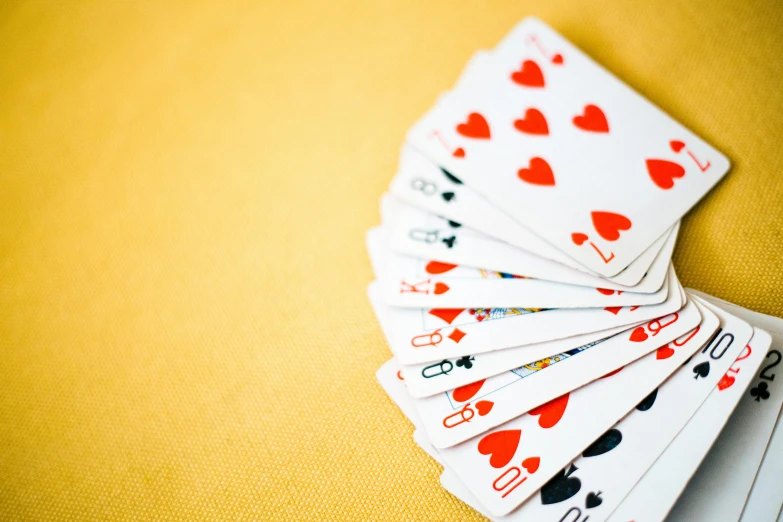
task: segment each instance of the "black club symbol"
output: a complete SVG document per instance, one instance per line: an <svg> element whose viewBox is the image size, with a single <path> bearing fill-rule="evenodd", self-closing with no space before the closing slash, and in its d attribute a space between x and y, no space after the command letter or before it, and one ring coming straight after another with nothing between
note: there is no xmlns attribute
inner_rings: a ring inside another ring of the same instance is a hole
<svg viewBox="0 0 783 522"><path fill-rule="evenodd" d="M750 392L751 396L755 397L756 402L760 402L762 400L767 400L770 396L768 389L768 384L765 382L760 382L757 386L751 389Z"/></svg>
<svg viewBox="0 0 783 522"><path fill-rule="evenodd" d="M463 367L466 369L471 369L473 365L472 361L475 359L471 356L463 356L456 361L456 365L459 367Z"/></svg>

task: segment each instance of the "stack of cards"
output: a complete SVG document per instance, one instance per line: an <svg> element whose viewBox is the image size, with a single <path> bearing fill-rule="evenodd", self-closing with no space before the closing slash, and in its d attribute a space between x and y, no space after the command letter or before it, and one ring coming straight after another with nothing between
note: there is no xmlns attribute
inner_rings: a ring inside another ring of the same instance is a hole
<svg viewBox="0 0 783 522"><path fill-rule="evenodd" d="M444 467L442 486L490 518L540 522L700 520L776 521L783 499L783 427L773 434L783 399L783 377L774 378L780 370L783 323L681 287L671 262L681 217L730 169L726 157L608 72L540 20L526 18L493 50L476 53L455 85L409 132L397 173L381 202L382 225L367 232L367 244L376 279L368 288L369 297L394 357L377 372L383 387L415 425L414 439Z"/></svg>

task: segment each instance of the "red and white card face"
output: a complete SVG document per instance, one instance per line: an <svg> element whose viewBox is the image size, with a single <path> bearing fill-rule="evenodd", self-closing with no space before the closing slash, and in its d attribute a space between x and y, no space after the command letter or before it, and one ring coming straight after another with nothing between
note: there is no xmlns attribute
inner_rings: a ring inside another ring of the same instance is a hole
<svg viewBox="0 0 783 522"><path fill-rule="evenodd" d="M416 410L412 397L408 394L404 375L400 369L398 362L392 358L379 368L376 373L376 377L384 390L403 413L417 429L421 429L421 421Z"/></svg>
<svg viewBox="0 0 783 522"><path fill-rule="evenodd" d="M572 337L468 356L412 365L400 365L405 377L408 390L413 397L420 398L447 391L530 364L539 366L552 364L553 356L603 340L630 328L625 325L602 331L578 335Z"/></svg>
<svg viewBox="0 0 783 522"><path fill-rule="evenodd" d="M760 368L722 432L697 472L691 479L671 514L698 511L704 512L702 518L712 520L740 520L738 509L742 511L741 520L748 522L775 521L783 503L783 476L780 472L783 467L783 431L774 426L780 425L780 410L783 399L783 385L779 376L783 349L783 320L746 309L697 291L688 291L758 327L765 328L772 336L772 343L763 360ZM726 395L723 391L737 387L734 380L737 376L732 370L723 380L724 386L720 393L713 391L713 396L722 397ZM718 491L714 480L720 480L720 495L708 494L705 499L699 498L705 490ZM750 344L755 350L762 337L755 334ZM680 436L697 423L695 416ZM689 519L679 515L674 519ZM703 500L709 500L709 505L703 504ZM702 415L702 409L696 415ZM632 492L630 496L640 494Z"/></svg>
<svg viewBox="0 0 783 522"><path fill-rule="evenodd" d="M417 409L430 439L436 448L446 448L467 440L517 417L573 390L613 372L676 339L697 326L701 321L701 315L696 305L689 302L682 310L651 321L643 325L626 331L595 345L553 357L547 364L529 365L434 396L416 400ZM565 408L562 397L555 410Z"/></svg>
<svg viewBox="0 0 783 522"><path fill-rule="evenodd" d="M726 448L732 456L728 462L705 462L705 472L694 474L743 396L750 393L749 385L761 378L755 374L764 362L771 340L769 334L759 329L754 329L754 335L705 401L682 430L658 458L611 515L597 520L625 521L632 519L640 522L664 520L692 476L694 492L704 498L699 498L689 495L671 514L673 520L735 521L739 519L749 489L761 458L741 446ZM742 401L740 407L749 408L755 406ZM748 467L742 462L747 459L756 463ZM703 488L711 483L712 489Z"/></svg>
<svg viewBox="0 0 783 522"><path fill-rule="evenodd" d="M388 221L388 240L392 250L398 253L425 259L434 259L440 262L439 268L450 264L481 268L539 279L589 287L638 293L653 293L658 291L663 284L674 247L679 226L678 223L663 241L663 247L641 281L634 287L625 286L599 276L575 269L530 253L472 230L452 221L425 212L398 201L392 196L387 194L382 197L381 205L384 221Z"/></svg>
<svg viewBox="0 0 783 522"><path fill-rule="evenodd" d="M569 268L592 275L597 276L574 260L538 237L465 185L460 180L431 162L410 146L405 145L401 154L399 169L392 181L389 190L393 196L406 204L455 222L491 238L507 243L506 250L514 247L513 254L502 254L515 263L512 270L502 269L498 271L514 273L527 273L532 277L581 284L563 277L576 277ZM624 270L604 283L603 287L616 288L608 285L613 283L621 287L637 287L633 291L645 293L647 287L655 287L655 262L664 273L670 260L676 233L675 228L657 240ZM470 257L454 257L455 263L471 266L485 266L471 262ZM403 242L399 247L424 249L430 251L429 245ZM439 255L467 255L473 251L459 248L456 254L448 251ZM382 216L388 205L387 195L381 198ZM662 246L671 242L668 254L661 253ZM400 252L416 255L413 251L400 250ZM387 210L393 216L396 207ZM428 253L418 257L431 257Z"/></svg>
<svg viewBox="0 0 783 522"><path fill-rule="evenodd" d="M551 507L579 493L578 481L566 482L571 488L544 486L549 483L557 486L559 472L581 453L596 456L608 451L617 438L609 428L636 406L642 408L649 400L650 391L656 388L690 356L706 342L718 326L718 318L706 310L700 326L612 375L575 390L481 436L454 447L439 451L444 462L493 515L505 515L543 487L542 493L525 503L528 520L558 520L564 510Z"/></svg>
<svg viewBox="0 0 783 522"><path fill-rule="evenodd" d="M573 285L500 273L483 269L446 264L438 261L424 260L391 252L384 240L384 229L377 227L367 232L367 246L370 257L374 259L373 264L384 265L379 283L383 300L388 305L415 308L462 308L474 306L501 308L603 308L609 306L633 306L657 304L664 301L668 293L668 285L664 284L656 292L647 294Z"/></svg>
<svg viewBox="0 0 783 522"><path fill-rule="evenodd" d="M368 286L368 296L391 350L400 363L407 365L438 361L448 358L459 357L566 338L586 333L604 331L618 326L636 324L675 312L683 306L684 296L674 271L670 268L669 283L672 288L664 302L654 305L635 307L609 307L603 308L550 310L537 312L521 308L501 308L497 309L477 308L454 309L444 308L421 309L397 308L385 305L382 301L379 288L375 282Z"/></svg>
<svg viewBox="0 0 783 522"><path fill-rule="evenodd" d="M751 489L742 512L741 522L760 522L780 520L781 506L783 506L783 458L783 415L779 415ZM783 324L783 319L752 311L713 297L695 290L693 293L761 328L772 334L772 346L762 364L759 383L765 380L769 385L765 389L770 395L766 399L763 393L758 393L756 405L763 405L765 412L774 407L775 401L779 399L780 377L774 378L783 368ZM759 437L765 436L765 427L755 425L751 430ZM743 448L742 453L744 458L747 449ZM757 422L763 422L759 416ZM735 422L732 418L729 426Z"/></svg>
<svg viewBox="0 0 783 522"><path fill-rule="evenodd" d="M528 19L515 28L493 54L491 63L478 65L470 71L482 81L463 80L458 88L447 95L409 133L408 142L530 230L591 270L606 277L618 274L660 237L730 169L727 158L605 70L561 36L538 20ZM541 52L543 47L561 58L556 62Z"/></svg>
<svg viewBox="0 0 783 522"><path fill-rule="evenodd" d="M739 319L715 308L709 309L721 319L721 326L712 339L634 410L587 448L581 455L543 487L538 495L522 506L515 515L521 520L535 512L533 520L554 521L570 517L579 520L586 515L591 520L605 520L662 453L702 404L749 342L753 332L752 327ZM548 495L564 490L565 494Z"/></svg>
<svg viewBox="0 0 783 522"><path fill-rule="evenodd" d="M665 461L672 463L673 455L679 455L678 448L690 447L685 461L677 460L676 468L665 473L661 469L661 475L668 475L666 491L682 491L670 514L673 520L695 520L699 518L712 521L735 521L739 520L777 419L783 399L783 385L771 378L778 372L763 368L775 349L764 350L764 343L771 340L766 332L756 328L747 349L748 359L754 355L749 351L756 351L762 365L753 377L747 371L742 376L738 375L739 363L728 371L700 409L653 467L665 466ZM667 498L665 492L651 492L661 505L660 510L666 505L670 506L677 497ZM761 382L766 382L766 386L758 387Z"/></svg>

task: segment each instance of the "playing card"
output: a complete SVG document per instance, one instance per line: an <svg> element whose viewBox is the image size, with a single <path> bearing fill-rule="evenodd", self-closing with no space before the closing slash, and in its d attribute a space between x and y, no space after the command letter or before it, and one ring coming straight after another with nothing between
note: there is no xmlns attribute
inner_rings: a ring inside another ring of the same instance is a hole
<svg viewBox="0 0 783 522"><path fill-rule="evenodd" d="M421 429L416 429L413 434L413 438L417 445L426 453L437 462L442 465L443 465L442 459L437 449L433 446L431 444L427 438L425 433Z"/></svg>
<svg viewBox="0 0 783 522"><path fill-rule="evenodd" d="M601 491L600 502L576 497L565 504L552 501L551 516L534 517L535 520L556 520L565 513L589 514L591 521L605 520L662 453L699 408L727 370L744 349L753 334L751 326L733 315L700 301L720 318L721 327L703 347L649 397L642 406L626 416L587 450L543 488L538 498L546 500L549 491L577 490L593 492L595 497ZM599 451L602 441L606 442L612 451ZM741 366L752 365L754 361L746 360L739 362ZM526 504L519 510L525 514L531 509ZM580 488L575 488L576 482L569 481L578 477ZM574 495L568 494L565 498L569 499Z"/></svg>
<svg viewBox="0 0 783 522"><path fill-rule="evenodd" d="M674 271L670 267L669 284L674 290L669 292L665 301L659 304L639 307L610 307L594 309L572 309L536 311L519 308L412 309L390 307L382 303L378 286L372 282L368 288L368 296L391 350L400 363L410 365L481 353L570 337L581 334L606 330L614 327L638 323L675 312L683 306L683 295Z"/></svg>
<svg viewBox="0 0 783 522"><path fill-rule="evenodd" d="M401 370L405 376L408 390L413 397L420 398L451 390L525 365L539 362L543 359L589 345L608 338L629 328L625 325L602 331L578 335L572 337L490 352L413 365L401 365Z"/></svg>
<svg viewBox="0 0 783 522"><path fill-rule="evenodd" d="M783 474L779 471L783 469L783 421L783 414L778 419L768 445L743 511L741 521L746 522L759 522L771 520L780 520L779 515L783 501ZM697 295L765 330L771 334L773 351L783 352L783 319L755 312L698 291L692 291ZM762 365L768 376L779 371L781 357L770 351L767 355L767 359Z"/></svg>
<svg viewBox="0 0 783 522"><path fill-rule="evenodd" d="M417 429L421 428L421 420L417 412L412 398L407 392L403 375L396 360L392 358L381 366L376 373L376 377L379 383L392 400Z"/></svg>
<svg viewBox="0 0 783 522"><path fill-rule="evenodd" d="M664 284L657 292L645 294L573 285L509 275L476 268L458 266L396 254L390 251L385 243L384 230L378 226L367 232L367 248L374 265L383 266L379 284L383 301L388 305L416 308L464 308L478 305L496 308L591 308L613 306L631 306L657 304L665 300L668 293L668 285Z"/></svg>
<svg viewBox="0 0 783 522"><path fill-rule="evenodd" d="M776 373L774 366L767 368L764 363L780 360L780 351L773 348L764 351L761 331L757 328L747 350L759 350L765 353L759 370L752 381L737 381L737 368L731 368L718 384L718 389L711 392L717 396L725 395L726 390L737 386L736 395L742 397L730 418L726 415L729 408L724 408L703 423L700 419L708 413L699 411L678 437L687 437L693 432L693 449L700 444L700 451L692 451L691 456L704 455L708 446L704 444L708 437L718 433L717 439L679 497L670 514L673 520L691 520L699 518L714 521L737 521L740 517L762 460L783 403L783 379L774 380ZM678 462L676 476L681 483L688 478L683 466ZM728 418L722 431L713 429ZM728 397L721 397L721 403L728 401ZM709 425L714 431L705 433ZM695 458L689 456L689 462L695 462ZM714 491L722 491L721 495L714 495Z"/></svg>
<svg viewBox="0 0 783 522"><path fill-rule="evenodd" d="M529 231L451 174L438 166L406 143L402 148L397 172L390 184L389 191L395 198L412 206L457 222L487 235L509 243L529 253L536 254L546 259L553 260L579 270L587 270L579 264Z"/></svg>
<svg viewBox="0 0 783 522"><path fill-rule="evenodd" d="M769 334L755 327L753 337L743 348L739 356L719 381L708 397L682 430L637 483L608 520L621 521L632 519L639 521L654 521L663 520L718 436L751 382L756 372L763 363L771 342ZM749 477L751 483L756 470L756 465L745 466L741 461L746 457L746 448L741 446L728 449L733 452L733 463L714 462L718 467L712 468L713 462L705 463L705 473L695 476L694 493L708 496L702 499L688 498L676 513L672 513L672 520L738 520L750 483L740 491L732 491L731 485L737 484L731 476L735 473ZM719 332L714 348L721 346L721 339L728 339L731 331L726 327L723 332ZM704 490L705 481L717 480L712 483L720 488L720 494L716 495L717 489ZM706 475L716 473L715 479L711 479ZM752 452L747 457L754 460ZM755 407L751 404L745 407Z"/></svg>
<svg viewBox="0 0 783 522"><path fill-rule="evenodd" d="M718 327L718 317L705 309L704 320L697 328L611 375L570 392L481 436L440 452L445 464L457 474L471 492L494 514L501 515L508 513L547 483L556 484L542 490L541 494L524 505L529 520L558 520L550 516L538 516L554 510L550 506L565 501L579 491L578 480L559 479L559 471L581 452L592 458L612 450L621 441L622 435L608 429L634 407L645 410L656 398L651 392L684 362L690 355L704 344ZM565 480L562 487L557 486L558 480ZM561 509L554 509L559 517Z"/></svg>
<svg viewBox="0 0 783 522"><path fill-rule="evenodd" d="M412 400L406 391L406 382L395 360L391 359L385 363L376 373L376 377L384 390L407 418L414 425L415 429L413 436L415 442L430 456L439 463L442 464L442 460L437 450L431 444L423 433L422 429L420 429L421 423Z"/></svg>
<svg viewBox="0 0 783 522"><path fill-rule="evenodd" d="M481 268L538 279L588 287L639 293L651 293L659 290L664 281L675 242L678 225L671 231L654 263L649 267L640 283L633 287L624 286L594 274L590 274L535 255L467 228L458 223L425 212L395 200L393 196L386 194L381 198L382 215L388 231L388 238L383 239L393 251L409 256L436 260L439 267L461 265Z"/></svg>
<svg viewBox="0 0 783 522"><path fill-rule="evenodd" d="M402 412L414 426L415 430L413 436L416 443L429 455L438 462L442 464L442 460L437 450L431 444L421 428L421 422L412 399L406 391L406 382L402 373L398 368L397 360L390 359L376 372L376 376L383 389L394 403L399 407Z"/></svg>
<svg viewBox="0 0 783 522"><path fill-rule="evenodd" d="M470 266L495 266L498 271L509 271L542 279L645 293L655 290L661 284L672 253L679 222L620 273L610 278L602 278L533 234L464 185L450 174L425 159L415 162L405 160L412 155L420 156L412 148L403 151L400 170L393 180L389 192L381 197L381 212L384 225L388 222L393 229L392 248L400 253L423 257L435 257L439 260ZM446 248L444 243L420 241L424 236L412 234L414 230L439 230L443 238L465 235L463 231L472 231L465 240L455 240L450 248ZM446 224L462 224L464 230L447 229ZM489 250L469 248L475 242ZM595 280L603 281L600 285Z"/></svg>
<svg viewBox="0 0 783 522"><path fill-rule="evenodd" d="M593 271L604 276L615 276L660 237L727 172L730 163L725 156L639 95L542 22L527 18L498 46L490 61L473 68L472 73L482 81L465 80L409 131L408 141L424 154L521 223L525 227ZM541 48L549 49L557 61L542 53Z"/></svg>
<svg viewBox="0 0 783 522"><path fill-rule="evenodd" d="M742 512L741 522L755 522L776 520L780 522L783 517L781 496L783 495L783 477L780 472L783 467L783 412L778 419L763 460L755 478L752 488Z"/></svg>
<svg viewBox="0 0 783 522"><path fill-rule="evenodd" d="M504 520L507 518L495 518L464 485L453 471L444 466L444 469L441 475L440 480L441 485L450 493L487 518L491 520Z"/></svg>
<svg viewBox="0 0 783 522"><path fill-rule="evenodd" d="M436 448L445 448L460 443L525 413L547 402L603 376L678 338L698 325L702 319L697 306L689 301L682 310L650 321L644 325L628 330L602 342L549 358L549 362L529 365L437 395L414 401L429 438Z"/></svg>
<svg viewBox="0 0 783 522"><path fill-rule="evenodd" d="M783 445L783 416L779 415L760 467L743 510L741 520L745 522L759 522L776 520L783 504ZM783 351L783 319L755 312L695 290L689 290L693 293L755 325L769 332L772 337L772 347L761 366L767 377L778 373ZM769 382L771 399L759 399L766 405L765 412L774 407L774 403L777 398L776 392L772 391L774 379L762 379ZM759 436L765 433L764 428L760 427L751 430Z"/></svg>
<svg viewBox="0 0 783 522"><path fill-rule="evenodd" d="M534 234L497 208L450 173L436 165L409 144L405 144L402 149L398 172L392 181L389 191L410 204L472 228L490 236L505 241L530 253L596 275L583 266ZM670 255L664 259L657 255L668 235L660 238L620 273L610 278L612 282L629 287L636 286L650 270L654 260L663 265L664 272L669 263ZM492 60L491 52L479 51L473 55L463 70L456 84L455 89L481 81L480 75L473 74L475 69Z"/></svg>

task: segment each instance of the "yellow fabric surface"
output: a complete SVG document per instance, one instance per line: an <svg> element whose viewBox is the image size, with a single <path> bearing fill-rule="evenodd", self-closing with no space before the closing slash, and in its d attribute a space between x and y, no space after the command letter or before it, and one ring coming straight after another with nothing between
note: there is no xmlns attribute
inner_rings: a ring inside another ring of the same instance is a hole
<svg viewBox="0 0 783 522"><path fill-rule="evenodd" d="M439 487L440 468L413 445L411 426L376 384L374 372L390 355L364 293L372 275L364 248L364 231L379 221L377 201L393 174L405 131L453 81L474 50L492 46L523 16L534 13L731 158L734 166L725 180L685 219L674 261L683 283L762 312L783 315L783 116L783 5L778 1L605 2L590 0L340 2L2 2L0 11L0 520L341 520L468 520L481 518Z"/></svg>

